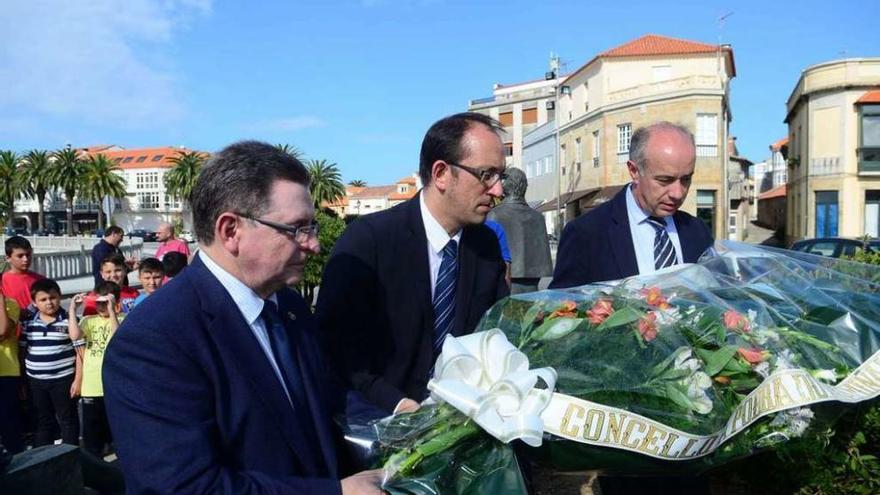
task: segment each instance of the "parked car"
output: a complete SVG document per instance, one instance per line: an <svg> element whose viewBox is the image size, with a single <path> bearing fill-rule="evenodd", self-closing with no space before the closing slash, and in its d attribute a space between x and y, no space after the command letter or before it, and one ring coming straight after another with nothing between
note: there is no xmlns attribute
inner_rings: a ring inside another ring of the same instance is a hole
<svg viewBox="0 0 880 495"><path fill-rule="evenodd" d="M188 231L182 231L178 236L179 239L183 240L188 243L192 243L197 241L196 240L195 236L192 232Z"/></svg>
<svg viewBox="0 0 880 495"><path fill-rule="evenodd" d="M155 232L148 231L144 229L134 229L128 233L128 238L138 237L142 238L144 242L155 242L157 239Z"/></svg>
<svg viewBox="0 0 880 495"><path fill-rule="evenodd" d="M791 250L837 258L844 256L853 256L858 249L869 251L880 250L880 240L875 240L866 242L858 239L854 239L835 237L830 237L826 238L821 238L807 239L794 242L790 248Z"/></svg>

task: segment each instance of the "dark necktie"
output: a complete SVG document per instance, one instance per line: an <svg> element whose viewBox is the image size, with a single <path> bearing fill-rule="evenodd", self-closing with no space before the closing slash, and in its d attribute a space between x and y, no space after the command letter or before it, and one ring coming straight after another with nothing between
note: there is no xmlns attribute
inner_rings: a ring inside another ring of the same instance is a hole
<svg viewBox="0 0 880 495"><path fill-rule="evenodd" d="M291 337L288 333L280 314L275 303L269 300L265 300L261 314L267 333L275 361L280 370L286 388L297 413L305 417L310 416L304 390L302 377L299 365L296 359Z"/></svg>
<svg viewBox="0 0 880 495"><path fill-rule="evenodd" d="M666 223L664 219L656 217L648 217L647 221L655 230L654 253L655 269L658 270L677 264L676 251L666 231Z"/></svg>
<svg viewBox="0 0 880 495"><path fill-rule="evenodd" d="M456 240L450 240L443 249L442 259L435 287L433 299L434 321L434 331L433 350L435 359L440 353L444 339L451 329L454 316L455 297L457 278L457 244Z"/></svg>

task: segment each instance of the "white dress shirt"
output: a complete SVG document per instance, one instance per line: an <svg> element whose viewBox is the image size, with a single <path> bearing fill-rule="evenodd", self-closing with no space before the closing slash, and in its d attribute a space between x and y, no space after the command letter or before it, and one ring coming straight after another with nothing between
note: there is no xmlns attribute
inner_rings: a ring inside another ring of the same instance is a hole
<svg viewBox="0 0 880 495"><path fill-rule="evenodd" d="M455 240L457 245L457 251L460 247L461 229L454 236L449 236L447 232L433 216L428 209L425 203L423 194L420 194L420 207L421 215L428 241L427 245L429 261L431 294L432 301L433 299L435 286L439 273L440 266L442 261L442 252L447 243L451 240Z"/></svg>
<svg viewBox="0 0 880 495"><path fill-rule="evenodd" d="M642 210L635 199L631 183L627 188L626 200L628 220L639 271L640 275L655 273L654 243L657 230L647 221L649 215ZM677 264L682 264L683 260L680 242L673 216L668 216L664 218L666 225L666 231L675 249Z"/></svg>
<svg viewBox="0 0 880 495"><path fill-rule="evenodd" d="M279 367L273 355L266 327L260 316L265 302L261 297L243 283L213 261L205 252L200 250L197 254L207 268L218 280L231 297L250 328L274 371L291 405L293 404ZM277 305L277 296L273 294L268 298Z"/></svg>

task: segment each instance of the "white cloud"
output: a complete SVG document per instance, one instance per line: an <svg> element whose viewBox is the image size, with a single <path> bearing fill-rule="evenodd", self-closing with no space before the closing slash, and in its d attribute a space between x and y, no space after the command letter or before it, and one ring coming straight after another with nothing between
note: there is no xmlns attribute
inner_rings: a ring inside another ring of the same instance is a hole
<svg viewBox="0 0 880 495"><path fill-rule="evenodd" d="M131 127L152 126L173 121L182 115L184 106L178 94L173 64L163 53L179 30L196 15L210 12L211 0L91 0L85 3L60 0L14 0L4 2L2 18L0 22L0 89L0 112L9 113L10 109L23 115L36 113L54 117L71 118L90 123L101 123Z"/></svg>
<svg viewBox="0 0 880 495"><path fill-rule="evenodd" d="M298 116L261 121L245 126L245 129L252 132L293 132L313 128L319 128L326 127L327 123L318 117L305 115L306 116Z"/></svg>

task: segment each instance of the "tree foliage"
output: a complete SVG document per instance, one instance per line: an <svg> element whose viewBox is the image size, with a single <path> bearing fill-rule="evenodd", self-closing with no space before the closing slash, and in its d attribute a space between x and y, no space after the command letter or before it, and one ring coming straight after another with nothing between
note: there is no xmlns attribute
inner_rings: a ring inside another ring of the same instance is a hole
<svg viewBox="0 0 880 495"><path fill-rule="evenodd" d="M52 181L51 172L52 165L49 152L45 150L31 150L25 156L22 163L22 180L25 185L24 191L27 196L36 199L38 203L38 227L41 231L45 229L45 223L44 204L47 194L54 189Z"/></svg>
<svg viewBox="0 0 880 495"><path fill-rule="evenodd" d="M319 224L319 240L321 249L319 254L310 256L307 261L305 267L303 280L301 284L301 291L304 298L311 303L313 298L314 288L320 284L324 268L329 258L330 253L339 237L341 236L346 226L345 222L341 219L324 211L317 211L315 217Z"/></svg>
<svg viewBox="0 0 880 495"><path fill-rule="evenodd" d="M310 192L317 208L325 202L331 203L345 195L345 189L336 163L330 163L326 160L323 159L319 160L308 160L307 167L311 177Z"/></svg>
<svg viewBox="0 0 880 495"><path fill-rule="evenodd" d="M74 201L77 194L80 193L83 187L83 181L86 169L86 162L80 156L79 152L69 147L67 147L52 154L54 161L50 170L49 179L53 186L63 191L67 202L67 235L73 236L73 217Z"/></svg>
<svg viewBox="0 0 880 495"><path fill-rule="evenodd" d="M25 184L22 181L22 174L20 174L19 164L20 158L15 152L8 150L4 150L0 152L0 207L4 213L7 226L11 225L14 215L14 206L15 200L23 193Z"/></svg>
<svg viewBox="0 0 880 495"><path fill-rule="evenodd" d="M290 155L295 158L301 160L304 158L304 153L294 145L286 144L276 144L275 147L279 150Z"/></svg>
<svg viewBox="0 0 880 495"><path fill-rule="evenodd" d="M367 182L363 180L359 179L352 179L354 180L349 181L348 185L354 187L365 187L367 186Z"/></svg>
<svg viewBox="0 0 880 495"><path fill-rule="evenodd" d="M126 183L124 178L114 172L118 169L118 165L102 154L89 157L85 163L85 171L83 175L82 193L84 197L100 203L105 197L116 198L123 198L126 193ZM99 207L98 216L98 229L104 229L103 207Z"/></svg>
<svg viewBox="0 0 880 495"><path fill-rule="evenodd" d="M180 151L176 156L169 159L173 164L173 168L165 174L164 179L167 194L182 200L188 205L191 200L192 192L206 158L204 154L194 151Z"/></svg>

